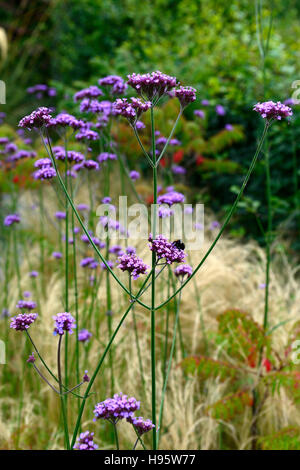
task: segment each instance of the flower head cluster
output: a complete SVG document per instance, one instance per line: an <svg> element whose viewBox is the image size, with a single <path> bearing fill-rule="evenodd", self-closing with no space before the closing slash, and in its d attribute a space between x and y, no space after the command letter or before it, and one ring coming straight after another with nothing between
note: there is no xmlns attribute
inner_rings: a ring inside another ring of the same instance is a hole
<svg viewBox="0 0 300 470"><path fill-rule="evenodd" d="M16 306L16 308L20 309L24 309L31 310L35 309L37 305L36 306L36 302L28 300L19 300Z"/></svg>
<svg viewBox="0 0 300 470"><path fill-rule="evenodd" d="M130 417L126 420L129 422L133 425L140 436L149 431L153 429L155 426L150 419L146 419L146 420L142 417L138 417L132 416L134 417Z"/></svg>
<svg viewBox="0 0 300 470"><path fill-rule="evenodd" d="M20 221L21 220L19 215L17 214L9 214L11 215L7 215L4 220L4 225L6 226L10 226L14 224L15 223L19 223Z"/></svg>
<svg viewBox="0 0 300 470"><path fill-rule="evenodd" d="M155 252L158 259L165 259L167 264L170 264L174 262L179 262L177 263L183 262L186 256L183 250L179 248L173 243L168 241L164 235L158 235L154 240L150 233L149 240L150 244L149 246L151 251Z"/></svg>
<svg viewBox="0 0 300 470"><path fill-rule="evenodd" d="M166 205L171 206L174 204L184 203L185 198L183 194L175 191L170 191L160 196L159 196L157 200L158 204L168 204Z"/></svg>
<svg viewBox="0 0 300 470"><path fill-rule="evenodd" d="M37 319L38 315L37 313L28 313L24 314L20 314L15 317L12 317L10 327L11 328L15 329L17 331L24 331L28 329L33 322Z"/></svg>
<svg viewBox="0 0 300 470"><path fill-rule="evenodd" d="M165 74L159 71L145 74L136 74L128 75L128 84L138 92L141 96L146 98L151 101L158 99L178 85L176 78Z"/></svg>
<svg viewBox="0 0 300 470"><path fill-rule="evenodd" d="M184 87L182 86L175 90L175 95L179 100L182 107L183 108L184 108L188 105L196 100L196 91L194 88L190 87Z"/></svg>
<svg viewBox="0 0 300 470"><path fill-rule="evenodd" d="M50 109L45 107L40 107L36 110L34 110L31 114L26 116L21 119L19 123L19 127L24 128L28 128L26 129L31 130L35 128L40 128L49 123L52 118Z"/></svg>
<svg viewBox="0 0 300 470"><path fill-rule="evenodd" d="M42 158L35 161L34 166L35 168L39 168L50 167L52 166L52 163L50 158Z"/></svg>
<svg viewBox="0 0 300 470"><path fill-rule="evenodd" d="M268 102L258 103L254 106L253 110L259 113L264 119L271 120L280 120L283 118L287 118L293 115L293 112L291 108L280 102L266 101Z"/></svg>
<svg viewBox="0 0 300 470"><path fill-rule="evenodd" d="M84 329L83 329L78 332L78 341L83 342L83 343L88 342L92 335L88 330Z"/></svg>
<svg viewBox="0 0 300 470"><path fill-rule="evenodd" d="M145 101L145 102L138 98L131 98L131 103L125 98L121 99L117 99L113 104L113 108L116 114L125 117L133 126L142 113L146 112L152 105L150 101Z"/></svg>
<svg viewBox="0 0 300 470"><path fill-rule="evenodd" d="M95 114L99 113L103 113L105 109L104 105L102 103L95 99L90 99L86 98L84 99L83 99L80 105L80 112L94 113Z"/></svg>
<svg viewBox="0 0 300 470"><path fill-rule="evenodd" d="M57 176L55 169L51 166L44 166L33 173L34 179L39 180L48 180L53 178Z"/></svg>
<svg viewBox="0 0 300 470"><path fill-rule="evenodd" d="M97 132L92 130L87 127L85 128L81 128L79 132L75 135L75 138L79 141L86 141L84 140L91 141L95 141L99 139L99 136Z"/></svg>
<svg viewBox="0 0 300 470"><path fill-rule="evenodd" d="M93 269L97 268L98 264L98 263L94 258L90 257L86 257L81 260L80 265L82 267L89 267L87 268Z"/></svg>
<svg viewBox="0 0 300 470"><path fill-rule="evenodd" d="M120 263L118 266L123 272L128 271L135 281L141 274L146 274L148 267L143 261L142 259L138 257L134 254L124 254L118 258Z"/></svg>
<svg viewBox="0 0 300 470"><path fill-rule="evenodd" d="M88 451L93 450L97 450L98 446L93 442L94 437L94 433L92 432L87 431L80 434L73 448L77 450L83 450Z"/></svg>
<svg viewBox="0 0 300 470"><path fill-rule="evenodd" d="M79 129L84 126L84 122L67 113L61 113L56 116L56 117L51 119L46 126L51 127L70 127L74 129Z"/></svg>
<svg viewBox="0 0 300 470"><path fill-rule="evenodd" d="M47 96L51 97L56 96L56 90L52 87L50 87L45 84L38 84L27 88L27 93L29 94L36 95L34 96L38 99L44 98L42 97Z"/></svg>
<svg viewBox="0 0 300 470"><path fill-rule="evenodd" d="M140 178L140 173L137 171L134 170L130 171L129 175L132 181L135 181Z"/></svg>
<svg viewBox="0 0 300 470"><path fill-rule="evenodd" d="M32 365L35 361L36 360L33 351L31 355L30 354L26 362L28 363L32 363Z"/></svg>
<svg viewBox="0 0 300 470"><path fill-rule="evenodd" d="M182 264L184 265L180 265L175 268L174 273L177 278L179 278L183 279L185 276L190 277L192 274L193 270L191 266L186 264Z"/></svg>
<svg viewBox="0 0 300 470"><path fill-rule="evenodd" d="M108 160L117 160L117 155L113 153L103 152L99 154L97 158L98 162L100 163L104 162Z"/></svg>
<svg viewBox="0 0 300 470"><path fill-rule="evenodd" d="M113 398L109 398L104 401L97 404L96 405L94 410L95 418L94 420L99 419L103 419L111 421L116 422L121 419L132 417L134 412L140 408L140 402L133 397L128 398L127 395L121 394L114 394Z"/></svg>
<svg viewBox="0 0 300 470"><path fill-rule="evenodd" d="M55 316L53 318L55 321L54 335L63 335L65 331L70 333L71 335L73 332L72 328L76 328L75 320L69 312L62 312L64 313L59 313Z"/></svg>
<svg viewBox="0 0 300 470"><path fill-rule="evenodd" d="M119 94L123 94L127 88L127 84L120 76L114 75L109 75L105 77L98 80L98 84L101 86L107 86L111 87L111 93L114 95Z"/></svg>
<svg viewBox="0 0 300 470"><path fill-rule="evenodd" d="M89 170L99 170L99 164L93 160L85 160L84 163L84 167Z"/></svg>
<svg viewBox="0 0 300 470"><path fill-rule="evenodd" d="M98 96L102 96L103 94L102 90L101 90L96 86L90 86L90 87L83 89L76 93L75 93L74 97L74 101L77 102L82 100L85 98L91 99L92 98L97 98Z"/></svg>

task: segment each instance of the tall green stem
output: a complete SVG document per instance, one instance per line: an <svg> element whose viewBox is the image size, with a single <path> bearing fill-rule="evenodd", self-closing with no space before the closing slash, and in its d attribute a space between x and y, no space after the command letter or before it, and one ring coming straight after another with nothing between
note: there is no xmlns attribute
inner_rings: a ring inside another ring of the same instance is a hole
<svg viewBox="0 0 300 470"><path fill-rule="evenodd" d="M155 284L156 278L155 274L156 258L156 254L153 250L152 255L152 273L151 296L151 366L152 388L152 421L155 427L153 429L153 450L156 450L156 369L155 346ZM151 110L151 121L152 143L153 172L153 203L154 211L152 212L153 218L153 224L152 233L154 239L156 235L156 216L157 194L157 168L156 163L155 140L154 113L152 105Z"/></svg>
<svg viewBox="0 0 300 470"><path fill-rule="evenodd" d="M68 430L67 415L64 397L63 396L62 378L61 369L61 347L62 339L63 335L59 335L58 349L57 354L57 358L58 376L59 386L61 405L62 414L64 430L65 440L65 444L67 448L67 450L70 450L69 434Z"/></svg>
<svg viewBox="0 0 300 470"><path fill-rule="evenodd" d="M266 189L268 212L268 226L266 236L266 262L265 295L264 319L263 326L265 332L268 326L268 321L269 299L269 286L270 274L271 252L272 230L272 217L271 184L270 170L269 155L269 149L266 147L265 158L266 182Z"/></svg>

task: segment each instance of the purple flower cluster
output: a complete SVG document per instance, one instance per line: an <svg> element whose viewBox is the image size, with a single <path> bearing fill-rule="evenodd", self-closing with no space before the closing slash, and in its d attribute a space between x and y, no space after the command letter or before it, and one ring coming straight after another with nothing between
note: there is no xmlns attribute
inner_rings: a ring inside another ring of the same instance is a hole
<svg viewBox="0 0 300 470"><path fill-rule="evenodd" d="M91 141L95 141L99 139L99 136L97 132L92 130L87 127L86 128L82 127L79 132L75 135L75 138L79 141L86 141L84 140Z"/></svg>
<svg viewBox="0 0 300 470"><path fill-rule="evenodd" d="M267 101L267 102L260 103L260 102L256 104L253 108L253 110L257 112L264 118L270 121L273 120L280 120L283 118L287 118L293 115L293 112L291 108L280 102Z"/></svg>
<svg viewBox="0 0 300 470"><path fill-rule="evenodd" d="M37 313L28 313L24 314L20 314L15 317L12 317L10 327L11 328L15 329L17 331L24 331L28 329L33 322L37 319L38 315Z"/></svg>
<svg viewBox="0 0 300 470"><path fill-rule="evenodd" d="M117 155L113 153L103 152L99 154L97 158L98 162L100 163L104 162L108 160L117 160Z"/></svg>
<svg viewBox="0 0 300 470"><path fill-rule="evenodd" d="M45 107L39 107L38 109L33 111L31 114L26 116L21 119L19 123L19 127L24 128L28 128L26 129L31 130L35 128L40 128L48 124L52 118L50 109Z"/></svg>
<svg viewBox="0 0 300 470"><path fill-rule="evenodd" d="M140 436L147 432L151 430L155 427L151 420L150 419L146 419L146 420L142 417L136 417L132 416L134 417L130 417L126 420L129 422L133 425Z"/></svg>
<svg viewBox="0 0 300 470"><path fill-rule="evenodd" d="M183 250L177 248L175 244L168 241L164 235L158 235L154 240L150 233L149 240L150 244L149 245L151 251L155 252L158 259L165 259L167 264L170 264L174 262L179 262L177 263L183 262L186 256Z"/></svg>
<svg viewBox="0 0 300 470"><path fill-rule="evenodd" d="M128 271L132 276L135 281L140 275L141 274L146 274L148 267L143 261L142 259L138 257L134 254L124 254L118 258L120 263L117 267L121 269L124 273L124 271Z"/></svg>
<svg viewBox="0 0 300 470"><path fill-rule="evenodd" d="M137 171L134 170L130 171L129 175L132 181L135 181L140 178L140 173Z"/></svg>
<svg viewBox="0 0 300 470"><path fill-rule="evenodd" d="M92 432L87 431L82 433L81 433L77 439L77 441L74 446L73 448L77 450L84 450L86 451L97 450L98 446L93 442L94 437L94 433Z"/></svg>
<svg viewBox="0 0 300 470"><path fill-rule="evenodd" d="M183 194L175 191L170 191L160 196L159 195L157 200L158 204L167 204L168 206L172 206L173 204L182 203L184 202L185 198Z"/></svg>
<svg viewBox="0 0 300 470"><path fill-rule="evenodd" d="M111 91L112 95L123 94L127 88L127 84L120 76L114 75L109 75L105 77L98 80L98 84L101 86L107 86L111 87Z"/></svg>
<svg viewBox="0 0 300 470"><path fill-rule="evenodd" d="M16 306L16 308L20 309L24 309L31 310L35 309L37 305L36 302L28 300L19 300Z"/></svg>
<svg viewBox="0 0 300 470"><path fill-rule="evenodd" d="M20 221L21 220L19 215L17 214L9 214L11 215L7 215L4 220L4 225L6 226L10 226L14 224L15 223L19 223Z"/></svg>
<svg viewBox="0 0 300 470"><path fill-rule="evenodd" d="M132 417L134 412L140 408L140 402L133 397L128 398L127 395L121 394L114 394L113 398L109 398L102 402L96 404L94 411L95 416L94 421L98 419L104 419L116 423L118 420Z"/></svg>
<svg viewBox="0 0 300 470"><path fill-rule="evenodd" d="M82 100L85 98L91 99L92 98L97 98L98 96L102 96L103 94L102 90L101 90L96 86L90 86L90 87L83 89L76 93L75 93L74 97L74 101L77 102Z"/></svg>
<svg viewBox="0 0 300 470"><path fill-rule="evenodd" d="M192 274L193 270L191 266L186 264L182 264L184 265L180 265L175 268L174 273L177 278L184 278L185 276L190 277Z"/></svg>
<svg viewBox="0 0 300 470"><path fill-rule="evenodd" d="M80 266L83 267L87 267L91 269L96 269L98 265L98 263L94 258L90 257L85 257L87 258L82 259L80 263Z"/></svg>
<svg viewBox="0 0 300 470"><path fill-rule="evenodd" d="M113 104L113 108L116 114L125 117L133 126L137 120L138 120L142 113L146 112L152 105L150 101L146 101L144 102L138 98L131 98L131 103L125 98L122 99L117 99Z"/></svg>
<svg viewBox="0 0 300 470"><path fill-rule="evenodd" d="M83 343L88 342L92 335L87 329L83 329L78 332L78 341L83 342Z"/></svg>
<svg viewBox="0 0 300 470"><path fill-rule="evenodd" d="M76 328L75 320L69 312L62 312L64 313L59 313L55 316L53 318L55 321L54 335L63 335L65 331L70 333L71 335L73 332L72 328Z"/></svg>
<svg viewBox="0 0 300 470"><path fill-rule="evenodd" d="M33 173L34 179L39 180L48 180L53 178L57 176L55 169L50 165L45 165L47 166L44 166Z"/></svg>
<svg viewBox="0 0 300 470"><path fill-rule="evenodd" d="M65 127L70 127L74 129L79 129L84 126L84 122L67 113L61 113L56 116L56 117L51 119L46 126L51 127L60 127L58 126Z"/></svg>
<svg viewBox="0 0 300 470"><path fill-rule="evenodd" d="M29 94L36 95L34 96L38 99L44 98L42 97L47 96L51 97L56 96L56 90L52 87L50 87L45 84L38 84L27 88L27 93Z"/></svg>
<svg viewBox="0 0 300 470"><path fill-rule="evenodd" d="M196 100L196 91L194 88L190 87L184 87L182 86L175 90L175 95L179 100L182 107L183 108L184 108L191 103Z"/></svg>
<svg viewBox="0 0 300 470"><path fill-rule="evenodd" d="M142 97L146 98L151 101L158 99L178 85L176 78L165 74L159 71L145 74L136 74L128 75L128 84L138 92Z"/></svg>

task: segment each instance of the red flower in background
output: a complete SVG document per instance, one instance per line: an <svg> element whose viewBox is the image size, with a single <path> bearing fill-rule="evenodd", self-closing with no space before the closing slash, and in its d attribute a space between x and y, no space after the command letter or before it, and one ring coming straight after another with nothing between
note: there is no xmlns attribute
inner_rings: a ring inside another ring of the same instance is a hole
<svg viewBox="0 0 300 470"><path fill-rule="evenodd" d="M272 368L272 363L268 360L270 359L264 358L266 359L263 359L262 363L266 370L266 372L270 372Z"/></svg>
<svg viewBox="0 0 300 470"><path fill-rule="evenodd" d="M205 159L202 155L198 155L196 159L196 165L198 166L204 163Z"/></svg>
<svg viewBox="0 0 300 470"><path fill-rule="evenodd" d="M184 154L184 150L180 150L176 151L173 155L173 162L175 163L179 163L183 160Z"/></svg>

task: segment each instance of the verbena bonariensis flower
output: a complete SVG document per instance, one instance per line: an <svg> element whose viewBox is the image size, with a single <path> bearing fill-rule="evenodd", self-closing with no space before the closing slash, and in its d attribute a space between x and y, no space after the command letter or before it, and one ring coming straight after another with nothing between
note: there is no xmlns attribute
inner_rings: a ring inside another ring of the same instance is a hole
<svg viewBox="0 0 300 470"><path fill-rule="evenodd" d="M175 95L179 100L182 107L183 108L184 108L191 103L196 100L196 89L195 89L191 87L184 87L182 86L175 90Z"/></svg>
<svg viewBox="0 0 300 470"><path fill-rule="evenodd" d="M84 342L84 343L89 341L92 336L92 335L87 329L83 329L78 332L78 339L80 342Z"/></svg>
<svg viewBox="0 0 300 470"><path fill-rule="evenodd" d="M57 176L56 172L54 168L49 166L50 167L44 167L34 172L33 175L34 179L39 180L48 180L53 178Z"/></svg>
<svg viewBox="0 0 300 470"><path fill-rule="evenodd" d="M33 353L30 355L29 356L27 360L27 363L31 363L33 364L36 360L34 356L34 353Z"/></svg>
<svg viewBox="0 0 300 470"><path fill-rule="evenodd" d="M83 164L86 169L91 170L99 170L99 164L93 160L85 160Z"/></svg>
<svg viewBox="0 0 300 470"><path fill-rule="evenodd" d="M184 278L185 276L190 277L192 274L193 270L191 266L186 264L182 264L184 265L180 265L175 268L174 273L177 278Z"/></svg>
<svg viewBox="0 0 300 470"><path fill-rule="evenodd" d="M17 331L24 331L28 329L33 322L37 319L38 315L37 313L27 313L23 314L20 314L15 317L12 317L10 327L11 328L15 329Z"/></svg>
<svg viewBox="0 0 300 470"><path fill-rule="evenodd" d="M88 205L84 203L81 203L77 205L77 210L82 211L87 211L89 210L89 206Z"/></svg>
<svg viewBox="0 0 300 470"><path fill-rule="evenodd" d="M82 267L88 267L95 266L95 264L96 262L98 266L98 264L94 258L92 257L86 257L81 260L80 265Z"/></svg>
<svg viewBox="0 0 300 470"><path fill-rule="evenodd" d="M52 257L55 259L62 259L63 256L61 252L56 252L56 251L52 253Z"/></svg>
<svg viewBox="0 0 300 470"><path fill-rule="evenodd" d="M104 108L102 103L95 99L92 99L84 98L80 104L80 112L82 113L86 112L87 113L92 113L96 114L105 112L104 111Z"/></svg>
<svg viewBox="0 0 300 470"><path fill-rule="evenodd" d="M215 109L217 114L221 116L223 116L227 113L226 112L225 108L221 105L217 105Z"/></svg>
<svg viewBox="0 0 300 470"><path fill-rule="evenodd" d="M130 246L129 245L126 249L127 254L131 254L131 255L136 253L136 249L134 247Z"/></svg>
<svg viewBox="0 0 300 470"><path fill-rule="evenodd" d="M267 121L276 120L280 120L283 118L287 118L293 115L293 111L290 107L285 105L280 102L267 101L267 102L260 103L260 102L256 104L253 108L253 110L259 113L263 118L269 120Z"/></svg>
<svg viewBox="0 0 300 470"><path fill-rule="evenodd" d="M64 220L66 217L66 213L61 211L57 211L55 214L55 217L60 220Z"/></svg>
<svg viewBox="0 0 300 470"><path fill-rule="evenodd" d="M47 86L49 85L43 84L38 84L31 87L27 88L27 93L35 95L37 99L40 99L44 97L45 95L51 97L56 96L56 90L52 87Z"/></svg>
<svg viewBox="0 0 300 470"><path fill-rule="evenodd" d="M93 442L94 437L94 433L92 432L87 431L80 434L73 448L77 450L84 450L86 451L97 450L98 446Z"/></svg>
<svg viewBox="0 0 300 470"><path fill-rule="evenodd" d="M150 250L155 252L158 259L165 259L167 264L170 264L174 262L179 262L177 263L183 262L186 256L183 250L177 248L174 243L168 241L164 235L157 235L154 240L151 233L149 239L150 245L149 243Z"/></svg>
<svg viewBox="0 0 300 470"><path fill-rule="evenodd" d="M106 262L110 268L111 269L113 269L114 265L114 263L112 261L108 260L106 260ZM102 270L106 270L107 268L106 264L103 261L100 265Z"/></svg>
<svg viewBox="0 0 300 470"><path fill-rule="evenodd" d="M88 375L88 370L85 370L85 373L83 377L83 382L90 382L90 377Z"/></svg>
<svg viewBox="0 0 300 470"><path fill-rule="evenodd" d="M185 199L185 196L181 193L174 191L170 191L160 196L159 195L157 200L158 204L166 204L170 206L177 203L183 203Z"/></svg>
<svg viewBox="0 0 300 470"><path fill-rule="evenodd" d="M19 215L17 214L9 214L11 215L7 215L4 220L4 225L6 226L10 226L14 224L15 223L19 223L20 221L21 220Z"/></svg>
<svg viewBox="0 0 300 470"><path fill-rule="evenodd" d="M49 158L40 158L42 159L38 159L34 164L34 167L37 168L51 167L52 165L51 159Z"/></svg>
<svg viewBox="0 0 300 470"><path fill-rule="evenodd" d="M36 157L36 152L30 150L20 149L11 157L10 161L15 161L27 158L32 158Z"/></svg>
<svg viewBox="0 0 300 470"><path fill-rule="evenodd" d="M62 312L64 313L59 313L55 316L52 317L55 321L55 326L53 334L56 335L63 335L65 331L70 333L71 335L73 332L72 328L76 328L75 320L74 319L72 315L68 312Z"/></svg>
<svg viewBox="0 0 300 470"><path fill-rule="evenodd" d="M131 98L131 103L125 98L121 99L117 99L113 104L113 108L116 114L125 117L133 126L142 113L146 112L152 105L150 101L143 102L143 101L137 98Z"/></svg>
<svg viewBox="0 0 300 470"><path fill-rule="evenodd" d="M17 308L22 309L32 310L36 308L37 305L36 302L29 300L19 300L16 306Z"/></svg>
<svg viewBox="0 0 300 470"><path fill-rule="evenodd" d="M95 416L94 421L98 419L103 419L108 420L114 423L121 419L132 417L134 412L140 408L140 402L133 397L128 398L127 395L119 394L114 394L113 398L109 398L102 402L96 404L94 411Z"/></svg>
<svg viewBox="0 0 300 470"><path fill-rule="evenodd" d="M200 118L203 119L205 118L205 114L203 110L195 110L194 113L195 116Z"/></svg>
<svg viewBox="0 0 300 470"><path fill-rule="evenodd" d="M133 425L140 436L147 432L151 430L155 427L151 420L150 419L146 419L146 420L142 417L137 417L134 416L127 418L128 423L129 422Z"/></svg>
<svg viewBox="0 0 300 470"><path fill-rule="evenodd" d="M151 101L158 99L178 85L176 78L165 74L159 71L145 74L136 74L128 75L128 84L138 92L142 97L146 98Z"/></svg>
<svg viewBox="0 0 300 470"><path fill-rule="evenodd" d="M74 101L77 102L82 100L85 98L97 98L98 96L102 96L103 94L102 90L100 89L96 86L90 86L90 87L83 89L76 93L75 93L74 97Z"/></svg>
<svg viewBox="0 0 300 470"><path fill-rule="evenodd" d="M182 175L186 174L186 169L183 167L179 165L173 165L172 168L172 172L177 175Z"/></svg>
<svg viewBox="0 0 300 470"><path fill-rule="evenodd" d="M146 128L145 124L141 121L137 121L136 124L135 123L137 129L140 130L144 129Z"/></svg>
<svg viewBox="0 0 300 470"><path fill-rule="evenodd" d="M85 141L83 140L91 141L95 141L99 139L99 134L96 132L90 129L86 128L81 128L81 129L75 136L75 138L79 141Z"/></svg>
<svg viewBox="0 0 300 470"><path fill-rule="evenodd" d="M133 170L131 171L130 171L129 175L131 179L131 180L135 181L140 178L140 173L137 171Z"/></svg>
<svg viewBox="0 0 300 470"><path fill-rule="evenodd" d="M30 272L29 275L31 278L37 278L39 273L37 273L39 272L34 270Z"/></svg>
<svg viewBox="0 0 300 470"><path fill-rule="evenodd" d="M117 155L113 153L103 152L99 154L97 158L98 162L100 163L104 162L108 160L117 160Z"/></svg>
<svg viewBox="0 0 300 470"><path fill-rule="evenodd" d="M158 209L158 217L160 218L164 218L171 217L174 213L174 212L170 207L160 206Z"/></svg>
<svg viewBox="0 0 300 470"><path fill-rule="evenodd" d="M31 130L35 128L40 128L48 124L52 118L50 109L45 107L41 107L36 110L34 110L31 114L26 116L21 119L19 123L19 127L24 128L28 128L26 129Z"/></svg>
<svg viewBox="0 0 300 470"><path fill-rule="evenodd" d="M109 75L105 77L98 80L98 84L101 86L108 86L112 87L111 89L111 93L115 95L116 94L123 94L127 88L127 84L120 76L114 75Z"/></svg>
<svg viewBox="0 0 300 470"><path fill-rule="evenodd" d="M119 245L114 245L109 248L109 253L111 253L119 256L123 255L123 250L121 246Z"/></svg>
<svg viewBox="0 0 300 470"><path fill-rule="evenodd" d="M51 118L47 125L47 127L70 127L74 129L79 129L84 126L84 122L67 113L59 113L55 118Z"/></svg>
<svg viewBox="0 0 300 470"><path fill-rule="evenodd" d="M129 273L133 278L135 280L142 274L146 274L149 267L144 263L142 259L138 257L134 254L124 254L118 258L119 262L118 268L120 268L124 273L124 271L128 271Z"/></svg>

